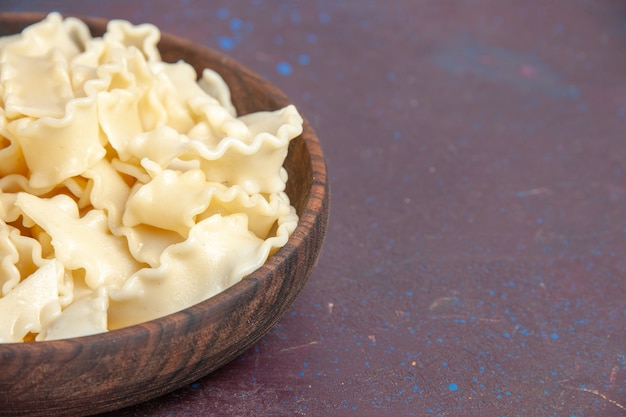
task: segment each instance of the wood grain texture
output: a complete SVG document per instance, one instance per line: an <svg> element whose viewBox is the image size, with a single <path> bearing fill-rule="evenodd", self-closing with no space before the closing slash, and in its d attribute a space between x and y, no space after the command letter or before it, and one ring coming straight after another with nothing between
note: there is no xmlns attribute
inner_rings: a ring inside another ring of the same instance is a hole
<svg viewBox="0 0 626 417"><path fill-rule="evenodd" d="M316 263L325 235L329 209L329 194L324 157L315 132L305 119L303 135L291 142L285 166L289 175L287 192L300 217L299 224L288 242L259 269L239 283L214 297L180 312L153 321L103 334L65 340L22 344L0 344L0 416L30 415L86 415L112 410L151 399L181 387L209 373L235 358L263 336L285 312L304 285ZM240 113L281 108L290 102L284 94L265 80L222 54L165 33L159 45L164 61L184 59L198 70L209 67L221 74L230 86L235 105ZM42 19L44 15L0 13L0 36L16 33L28 25ZM103 33L107 21L91 18L82 18L96 36Z"/></svg>

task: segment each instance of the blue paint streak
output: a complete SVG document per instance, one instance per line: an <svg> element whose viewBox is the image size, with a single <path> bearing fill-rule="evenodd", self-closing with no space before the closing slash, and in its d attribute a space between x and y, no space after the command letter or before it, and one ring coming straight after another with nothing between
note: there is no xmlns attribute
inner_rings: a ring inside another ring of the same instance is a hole
<svg viewBox="0 0 626 417"><path fill-rule="evenodd" d="M540 94L546 94L555 98L568 98L577 99L580 94L577 88L566 83L559 74L551 70L537 55L533 53L483 44L467 35L440 46L439 50L433 57L435 64L452 75L461 75L470 74L485 81L505 85L518 90Z"/></svg>
<svg viewBox="0 0 626 417"><path fill-rule="evenodd" d="M457 384L453 383L450 383L448 388L449 388L450 391L458 391L458 387Z"/></svg>

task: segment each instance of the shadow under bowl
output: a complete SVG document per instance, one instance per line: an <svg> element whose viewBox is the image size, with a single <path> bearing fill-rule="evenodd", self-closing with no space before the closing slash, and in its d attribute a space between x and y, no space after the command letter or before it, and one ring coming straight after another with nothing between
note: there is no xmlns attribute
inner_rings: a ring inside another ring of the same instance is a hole
<svg viewBox="0 0 626 417"><path fill-rule="evenodd" d="M297 227L285 246L269 258L263 266L238 283L212 298L179 312L148 322L106 333L58 341L0 344L0 416L86 415L109 411L146 401L182 387L208 374L237 357L263 336L279 319L292 303L308 279L317 261L325 235L329 209L329 192L324 158L317 136L306 119L302 135L291 142L288 155L284 165L289 175L286 191L299 216ZM163 32L159 47L164 61L173 62L181 59L193 65L198 74L205 68L212 68L222 76L230 87L234 104L240 114L264 110L275 110L291 103L285 95L263 78L221 53ZM43 19L46 15L37 13L0 13L0 36L19 33L25 27ZM81 17L96 37L102 35L106 29L107 20Z"/></svg>

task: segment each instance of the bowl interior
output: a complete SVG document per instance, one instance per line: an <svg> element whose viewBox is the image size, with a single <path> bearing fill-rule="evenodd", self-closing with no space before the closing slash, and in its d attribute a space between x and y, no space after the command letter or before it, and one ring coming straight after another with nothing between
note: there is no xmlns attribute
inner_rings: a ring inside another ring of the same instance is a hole
<svg viewBox="0 0 626 417"><path fill-rule="evenodd" d="M324 158L317 137L306 119L303 134L291 142L285 165L289 178L286 191L300 218L298 225L288 242L259 269L234 286L212 298L182 311L156 320L102 334L58 341L0 345L0 415L83 415L109 411L157 397L194 381L235 358L265 334L287 310L309 277L321 250L328 218L328 188ZM165 61L172 62L182 59L193 65L197 72L208 67L217 71L229 85L234 103L240 114L256 111L277 109L291 103L283 93L264 79L221 53L168 34L163 33L159 48ZM44 18L46 14L32 13L0 13L0 36L18 33L25 27ZM89 26L96 37L106 30L106 20L80 17Z"/></svg>

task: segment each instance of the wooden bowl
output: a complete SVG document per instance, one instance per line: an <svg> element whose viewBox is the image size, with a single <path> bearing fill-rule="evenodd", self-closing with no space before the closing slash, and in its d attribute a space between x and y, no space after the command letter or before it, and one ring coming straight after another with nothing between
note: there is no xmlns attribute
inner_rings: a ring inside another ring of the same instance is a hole
<svg viewBox="0 0 626 417"><path fill-rule="evenodd" d="M326 231L329 206L329 195L325 163L319 141L306 119L303 134L291 142L285 165L289 175L286 191L300 216L298 226L286 245L268 259L264 265L239 283L216 296L182 311L156 320L102 334L57 341L10 344L0 344L0 416L87 415L117 409L157 397L186 385L208 374L241 354L265 334L287 310L307 280L316 263ZM182 59L193 65L198 73L208 66L221 74L231 88L234 103L240 114L283 107L290 102L284 94L261 77L220 53L168 34L163 34L159 47L164 61L172 62ZM18 33L26 26L41 20L46 15L31 13L0 13L0 36ZM106 20L81 17L97 37L106 30Z"/></svg>

